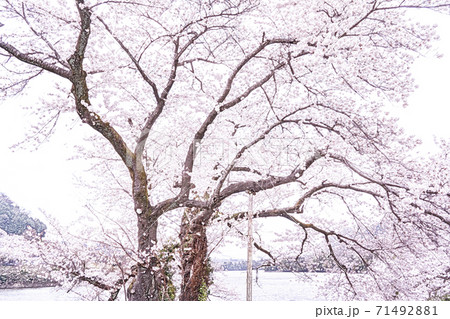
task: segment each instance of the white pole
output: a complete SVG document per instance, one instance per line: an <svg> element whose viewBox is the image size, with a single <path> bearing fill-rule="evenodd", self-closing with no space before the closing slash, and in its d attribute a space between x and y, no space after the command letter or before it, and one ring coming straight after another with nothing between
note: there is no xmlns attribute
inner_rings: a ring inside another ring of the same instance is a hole
<svg viewBox="0 0 450 319"><path fill-rule="evenodd" d="M253 240L253 228L252 224L253 206L253 195L251 192L249 195L248 223L248 239L247 262L247 285L246 300L248 301L252 301L252 262Z"/></svg>

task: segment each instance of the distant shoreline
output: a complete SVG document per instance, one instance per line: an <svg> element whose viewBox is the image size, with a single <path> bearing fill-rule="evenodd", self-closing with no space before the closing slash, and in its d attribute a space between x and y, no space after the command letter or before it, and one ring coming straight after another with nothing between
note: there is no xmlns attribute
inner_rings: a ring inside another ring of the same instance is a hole
<svg viewBox="0 0 450 319"><path fill-rule="evenodd" d="M59 283L51 279L45 277L45 275L30 269L18 268L10 266L2 266L0 269L0 289L40 288L49 287L54 287L59 285Z"/></svg>

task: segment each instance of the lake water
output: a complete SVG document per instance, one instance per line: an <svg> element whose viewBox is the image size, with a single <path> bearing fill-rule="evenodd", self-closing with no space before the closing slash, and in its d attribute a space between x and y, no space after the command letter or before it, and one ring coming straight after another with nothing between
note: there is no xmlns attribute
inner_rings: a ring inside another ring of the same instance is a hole
<svg viewBox="0 0 450 319"><path fill-rule="evenodd" d="M319 285L328 278L331 274L319 273L300 273L278 272L270 272L258 271L258 279L256 282L256 271L253 272L252 300L257 301L301 301L326 300L319 296ZM213 301L221 300L246 301L246 271L224 271L224 272L214 272L214 283L210 289L211 293L210 298Z"/></svg>
<svg viewBox="0 0 450 319"><path fill-rule="evenodd" d="M75 294L68 293L60 288L56 287L47 287L43 288L35 288L13 289L0 289L0 301L69 301L80 300L79 296Z"/></svg>
<svg viewBox="0 0 450 319"><path fill-rule="evenodd" d="M309 274L303 273L266 272L262 271L258 271L258 281L256 281L256 273L254 270L253 275L253 300L258 301L294 300L299 301L325 300L317 296L319 291L319 284L323 282L330 274L318 273L313 273ZM210 298L211 301L231 300L236 301L246 299L246 271L221 271L219 272L214 272L214 283L210 289L211 293ZM79 296L73 293L66 293L66 291L57 287L51 287L49 288L23 289L0 289L0 301L65 301L82 300Z"/></svg>

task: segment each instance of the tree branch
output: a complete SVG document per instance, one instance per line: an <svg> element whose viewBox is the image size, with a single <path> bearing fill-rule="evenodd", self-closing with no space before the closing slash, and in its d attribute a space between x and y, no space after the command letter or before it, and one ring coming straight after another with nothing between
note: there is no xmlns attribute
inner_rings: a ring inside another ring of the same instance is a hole
<svg viewBox="0 0 450 319"><path fill-rule="evenodd" d="M97 17L98 19L104 26L107 31L119 45L122 49L129 57L141 75L145 82L147 82L153 90L153 94L156 100L156 103L159 104L161 99L159 95L157 86L156 85L147 75L140 65L137 59L133 56L129 50L120 39L113 34L111 30L101 17Z"/></svg>
<svg viewBox="0 0 450 319"><path fill-rule="evenodd" d="M134 159L134 155L114 128L108 122L103 122L98 114L89 110L88 107L90 105L89 96L86 80L87 75L83 68L84 55L86 50L90 33L91 20L89 8L85 7L82 0L77 0L76 4L79 12L81 23L81 27L74 53L68 60L72 72L70 79L73 84L72 90L75 100L77 113L83 122L89 125L105 137L111 144L131 173Z"/></svg>
<svg viewBox="0 0 450 319"><path fill-rule="evenodd" d="M19 60L27 64L35 66L67 79L71 80L73 74L69 70L59 67L39 59L31 56L28 54L21 52L13 46L7 43L3 42L0 37L0 48L1 48Z"/></svg>
<svg viewBox="0 0 450 319"><path fill-rule="evenodd" d="M257 82L256 82L245 91L232 100L222 105L231 90L232 83L241 69L260 52L269 45L277 43L282 44L296 44L298 41L294 39L274 39L272 40L267 40L260 44L253 52L248 55L239 63L230 76L222 94L217 101L217 107L210 112L195 135L186 155L182 173L181 190L177 198L188 197L191 185L191 175L194 163L194 152L196 145L202 141L208 128L215 120L219 113L233 107L238 104L251 94L255 90L260 87L272 78L277 71L287 65L287 62L280 62L264 77ZM308 54L308 51L303 50L294 57L298 58Z"/></svg>
<svg viewBox="0 0 450 319"><path fill-rule="evenodd" d="M253 51L244 58L236 67L228 79L223 92L221 96L217 99L218 104L223 103L227 97L231 90L233 82L238 74L244 66L258 54L268 46L272 44L282 43L287 44L295 44L299 42L294 39L273 39L271 40L267 40L263 42Z"/></svg>
<svg viewBox="0 0 450 319"><path fill-rule="evenodd" d="M306 170L315 162L321 158L325 156L325 152L319 151L310 157L305 163L304 168L299 167L293 170L289 175L281 177L276 176L272 176L268 178L262 179L255 181L249 181L239 182L232 184L225 188L215 197L211 199L213 205L220 205L220 202L231 195L243 192L248 191L255 193L265 190L271 189L278 186L294 182L303 175Z"/></svg>

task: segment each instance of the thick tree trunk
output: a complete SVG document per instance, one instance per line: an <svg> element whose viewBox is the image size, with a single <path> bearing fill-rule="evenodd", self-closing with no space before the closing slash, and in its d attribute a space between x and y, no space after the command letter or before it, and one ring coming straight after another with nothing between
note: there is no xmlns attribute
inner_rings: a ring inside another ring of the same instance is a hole
<svg viewBox="0 0 450 319"><path fill-rule="evenodd" d="M207 250L206 221L202 218L196 218L199 213L199 209L191 209L187 208L183 216L181 228L179 237L181 245L180 251L181 255L182 281L180 299L182 301L195 301L204 300L207 294L207 290L210 284L209 273L210 273L209 264L207 258Z"/></svg>
<svg viewBox="0 0 450 319"><path fill-rule="evenodd" d="M129 301L155 301L161 299L161 295L162 275L157 257L151 248L157 243L157 221L143 214L138 216L138 248L142 261L137 265L136 276L134 280L129 285L127 293Z"/></svg>

